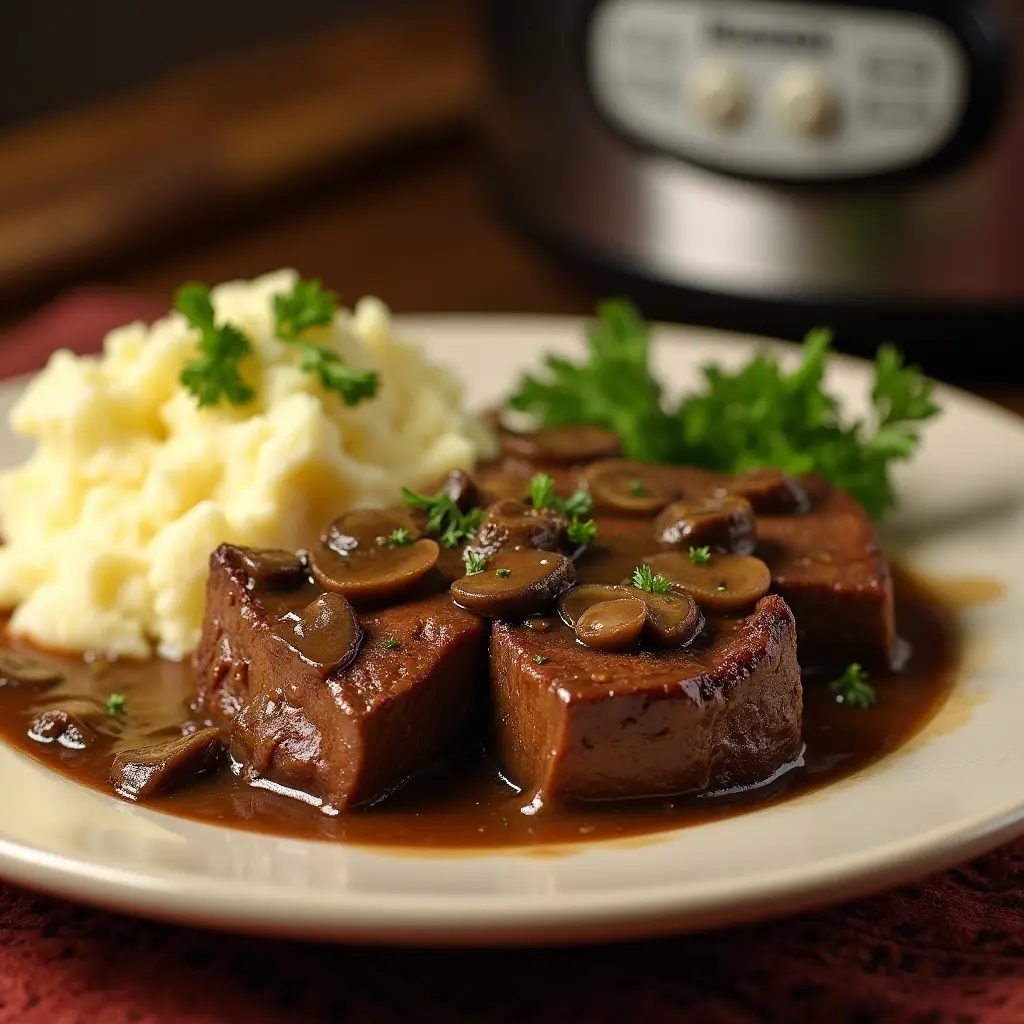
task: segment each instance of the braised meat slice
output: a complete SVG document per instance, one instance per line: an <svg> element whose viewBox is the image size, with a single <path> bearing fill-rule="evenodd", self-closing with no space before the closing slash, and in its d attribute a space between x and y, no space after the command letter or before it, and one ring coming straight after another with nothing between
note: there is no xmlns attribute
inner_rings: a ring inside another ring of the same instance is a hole
<svg viewBox="0 0 1024 1024"><path fill-rule="evenodd" d="M221 730L244 777L256 785L272 785L303 794L332 810L379 801L411 776L431 767L457 749L486 692L487 634L484 620L454 605L446 588L424 595L421 591L393 607L359 611L356 630L352 630L346 599L309 583L260 585L249 563L260 554L224 544L211 557L203 637L194 659L199 711L209 717ZM326 650L325 641L336 639L346 650Z"/></svg>
<svg viewBox="0 0 1024 1024"><path fill-rule="evenodd" d="M855 661L871 667L888 667L894 655L896 641L892 581L889 568L877 542L874 526L856 500L817 481L808 482L814 504L807 514L759 516L757 522L759 544L757 554L771 567L774 591L784 597L796 617L800 659L805 668L836 668Z"/></svg>
<svg viewBox="0 0 1024 1024"><path fill-rule="evenodd" d="M802 692L793 615L780 597L765 596L749 616L710 621L704 639L692 648L621 654L589 649L575 642L575 633L559 621L543 632L520 624L496 623L492 632L491 663L496 748L505 771L530 796L545 804L700 792L762 783L801 754Z"/></svg>

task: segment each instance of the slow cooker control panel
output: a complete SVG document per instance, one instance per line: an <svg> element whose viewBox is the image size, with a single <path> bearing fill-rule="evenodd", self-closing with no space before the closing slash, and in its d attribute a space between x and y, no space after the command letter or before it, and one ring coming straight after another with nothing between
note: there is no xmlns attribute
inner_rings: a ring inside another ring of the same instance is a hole
<svg viewBox="0 0 1024 1024"><path fill-rule="evenodd" d="M593 11L587 33L589 84L598 107L616 128L645 145L742 176L808 180L854 179L911 169L940 151L960 130L970 88L969 63L959 40L945 24L922 14L890 8L777 3L772 0L603 0Z"/></svg>

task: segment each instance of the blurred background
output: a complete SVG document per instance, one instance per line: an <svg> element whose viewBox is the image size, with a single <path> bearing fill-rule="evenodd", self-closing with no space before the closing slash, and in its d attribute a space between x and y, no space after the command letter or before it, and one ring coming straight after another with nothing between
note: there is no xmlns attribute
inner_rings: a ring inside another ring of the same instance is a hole
<svg viewBox="0 0 1024 1024"><path fill-rule="evenodd" d="M347 299L378 293L400 311L460 310L587 314L603 293L629 294L652 316L796 339L821 322L837 327L841 348L869 354L881 340L895 340L936 375L967 382L1016 375L1014 355L1024 322L1024 90L1016 69L1024 41L1024 6L1013 0L875 1L843 4L765 0L291 0L286 5L268 0L37 0L0 7L0 326L10 325L69 288L99 287L164 298L185 279L221 280L290 265L324 279Z"/></svg>

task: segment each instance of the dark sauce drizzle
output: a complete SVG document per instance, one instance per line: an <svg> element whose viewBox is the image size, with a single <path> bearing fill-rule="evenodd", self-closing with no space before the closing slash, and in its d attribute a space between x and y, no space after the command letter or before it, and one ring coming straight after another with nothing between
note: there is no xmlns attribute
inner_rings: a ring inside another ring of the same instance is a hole
<svg viewBox="0 0 1024 1024"><path fill-rule="evenodd" d="M415 848L486 847L559 843L624 837L673 829L746 811L759 804L791 798L858 771L904 744L936 713L956 681L962 647L953 609L942 605L909 573L895 572L897 625L911 652L901 672L871 678L880 698L877 706L867 711L841 707L821 680L807 679L804 701L805 761L771 785L727 796L644 801L523 814L524 799L503 778L483 748L462 752L441 768L412 782L380 806L330 817L292 798L247 786L226 769L188 787L146 802L149 808L209 823L304 838ZM44 765L75 781L109 793L108 775L114 754L178 737L189 718L193 684L189 663L102 663L45 655L46 662L60 668L65 680L45 690L5 687L0 693L0 738ZM85 751L55 743L42 744L29 737L29 726L40 712L59 707L89 723L99 736ZM125 694L124 710L108 711L107 700L111 693ZM32 655L31 647L8 639L6 649Z"/></svg>

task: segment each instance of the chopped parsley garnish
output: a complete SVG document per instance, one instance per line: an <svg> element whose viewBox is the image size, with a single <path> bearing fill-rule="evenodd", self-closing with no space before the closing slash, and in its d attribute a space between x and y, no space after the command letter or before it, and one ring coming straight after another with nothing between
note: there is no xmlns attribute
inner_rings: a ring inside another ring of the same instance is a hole
<svg viewBox="0 0 1024 1024"><path fill-rule="evenodd" d="M323 288L322 281L315 279L298 279L291 292L278 294L273 297L273 306L275 317L275 334L283 341L295 341L305 332L314 328L328 326L333 323L337 307L337 296L332 292Z"/></svg>
<svg viewBox="0 0 1024 1024"><path fill-rule="evenodd" d="M718 584L716 589L720 592L728 592L728 586L726 582L723 581Z"/></svg>
<svg viewBox="0 0 1024 1024"><path fill-rule="evenodd" d="M771 352L762 352L736 371L705 366L703 388L670 404L650 365L651 331L631 303L609 300L598 307L598 319L587 330L587 358L577 363L560 356L547 356L541 376L524 376L508 403L512 409L532 414L542 429L587 423L609 429L621 439L626 458L648 462L696 466L723 472L739 472L759 466L776 466L793 475L819 474L860 501L871 516L878 518L896 503L890 472L895 462L912 458L919 445L921 426L940 412L933 399L933 384L915 368L905 366L901 354L889 344L879 347L870 397L871 415L864 419L843 420L839 402L824 386L833 333L821 327L810 332L804 342L801 365L787 372Z"/></svg>
<svg viewBox="0 0 1024 1024"><path fill-rule="evenodd" d="M530 484L530 497L534 509L557 508L557 500L554 479L546 474L537 474L532 477Z"/></svg>
<svg viewBox="0 0 1024 1024"><path fill-rule="evenodd" d="M499 578L510 578L512 575L512 570L507 568L500 568L496 570L495 575Z"/></svg>
<svg viewBox="0 0 1024 1024"><path fill-rule="evenodd" d="M547 662L548 658L541 654L535 656L534 660L536 664L541 665Z"/></svg>
<svg viewBox="0 0 1024 1024"><path fill-rule="evenodd" d="M487 558L472 552L467 552L465 558L466 576L475 575L481 573L486 569L487 563Z"/></svg>
<svg viewBox="0 0 1024 1024"><path fill-rule="evenodd" d="M570 521L566 531L567 540L577 547L590 545L596 538L597 528L593 520L582 520L583 516L590 512L593 507L592 497L586 491L578 490L564 500L558 497L555 490L555 481L548 474L538 474L532 477L530 485L531 503L535 509L551 509L566 515Z"/></svg>
<svg viewBox="0 0 1024 1024"><path fill-rule="evenodd" d="M394 635L384 640L384 647L389 650L397 650L401 648L401 643Z"/></svg>
<svg viewBox="0 0 1024 1024"><path fill-rule="evenodd" d="M650 594L668 593L671 589L671 581L662 575L655 575L649 565L644 564L635 568L632 577L633 584L635 588Z"/></svg>
<svg viewBox="0 0 1024 1024"><path fill-rule="evenodd" d="M641 480L633 480L629 482L628 487L630 494L634 496L645 496L649 493L646 485Z"/></svg>
<svg viewBox="0 0 1024 1024"><path fill-rule="evenodd" d="M190 326L199 332L198 358L186 364L180 372L180 382L194 397L199 407L216 406L225 398L232 405L245 405L253 399L255 392L244 380L240 371L240 364L252 351L250 342L242 332L230 324L217 325L209 288L201 284L187 284L178 290L174 302L175 309L184 315Z"/></svg>
<svg viewBox="0 0 1024 1024"><path fill-rule="evenodd" d="M579 518L589 513L593 507L593 500L588 492L581 490L577 490L571 494L569 498L562 502L560 509L563 513L572 518Z"/></svg>
<svg viewBox="0 0 1024 1024"><path fill-rule="evenodd" d="M353 406L376 395L379 388L380 380L378 371L354 369L345 364L339 353L329 346L318 344L303 337L304 333L314 328L328 326L333 322L337 306L337 298L334 293L324 289L320 280L299 280L295 283L292 292L274 295L275 332L278 338L300 350L300 367L304 372L314 374L324 389L338 394L346 405Z"/></svg>
<svg viewBox="0 0 1024 1024"><path fill-rule="evenodd" d="M711 560L711 550L709 546L704 546L700 547L691 547L689 550L689 558L691 563L696 566L707 565Z"/></svg>
<svg viewBox="0 0 1024 1024"><path fill-rule="evenodd" d="M597 526L594 520L582 520L578 518L573 518L566 530L566 535L570 544L579 547L591 545L597 539Z"/></svg>
<svg viewBox="0 0 1024 1024"><path fill-rule="evenodd" d="M384 547L393 548L401 547L411 545L414 540L412 533L406 528L396 528L391 534L377 538L377 544Z"/></svg>
<svg viewBox="0 0 1024 1024"><path fill-rule="evenodd" d="M111 715L116 715L123 712L126 704L126 698L124 694L120 693L110 693L105 703L107 711Z"/></svg>
<svg viewBox="0 0 1024 1024"><path fill-rule="evenodd" d="M841 704L857 708L866 709L874 706L877 702L877 694L869 682L868 674L859 664L853 663L848 666L840 677L829 684L829 689L836 697L836 701Z"/></svg>
<svg viewBox="0 0 1024 1024"><path fill-rule="evenodd" d="M578 517L589 513L593 506L592 498L586 491L578 490L572 493L569 498L562 500L557 495L553 478L546 474L537 474L531 478L530 487L531 504L537 509L551 509L562 513L570 517Z"/></svg>
<svg viewBox="0 0 1024 1024"><path fill-rule="evenodd" d="M446 548L453 548L474 535L479 527L483 513L483 509L475 508L466 513L462 513L451 497L443 493L430 497L403 487L402 492L404 502L407 506L424 509L427 513L427 534L436 537L441 545Z"/></svg>

